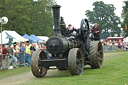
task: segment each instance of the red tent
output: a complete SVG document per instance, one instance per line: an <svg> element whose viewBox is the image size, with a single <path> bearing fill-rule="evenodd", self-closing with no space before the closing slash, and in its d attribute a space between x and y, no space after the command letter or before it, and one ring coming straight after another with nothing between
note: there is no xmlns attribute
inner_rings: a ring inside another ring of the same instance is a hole
<svg viewBox="0 0 128 85"><path fill-rule="evenodd" d="M123 39L125 38L121 37L109 37L105 39L105 42L112 40L110 41L114 41L114 40L118 42L120 39L123 43Z"/></svg>

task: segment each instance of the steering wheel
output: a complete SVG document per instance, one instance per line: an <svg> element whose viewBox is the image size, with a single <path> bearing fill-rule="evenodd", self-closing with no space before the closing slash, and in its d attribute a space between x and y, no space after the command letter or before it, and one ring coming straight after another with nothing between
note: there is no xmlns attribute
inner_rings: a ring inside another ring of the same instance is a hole
<svg viewBox="0 0 128 85"><path fill-rule="evenodd" d="M89 36L89 24L87 19L82 19L81 22L80 27L82 40L86 41L88 36Z"/></svg>

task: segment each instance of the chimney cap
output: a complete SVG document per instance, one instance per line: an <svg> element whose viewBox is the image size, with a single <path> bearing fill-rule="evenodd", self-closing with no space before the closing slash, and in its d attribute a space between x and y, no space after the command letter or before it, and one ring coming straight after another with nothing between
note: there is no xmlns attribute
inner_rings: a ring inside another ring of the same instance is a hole
<svg viewBox="0 0 128 85"><path fill-rule="evenodd" d="M52 8L60 8L62 6L58 5L53 5Z"/></svg>

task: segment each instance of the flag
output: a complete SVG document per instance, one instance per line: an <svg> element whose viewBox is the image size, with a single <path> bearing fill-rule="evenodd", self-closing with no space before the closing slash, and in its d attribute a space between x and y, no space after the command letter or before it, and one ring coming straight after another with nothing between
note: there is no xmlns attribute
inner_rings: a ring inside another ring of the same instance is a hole
<svg viewBox="0 0 128 85"><path fill-rule="evenodd" d="M127 30L127 24L125 24L125 30Z"/></svg>

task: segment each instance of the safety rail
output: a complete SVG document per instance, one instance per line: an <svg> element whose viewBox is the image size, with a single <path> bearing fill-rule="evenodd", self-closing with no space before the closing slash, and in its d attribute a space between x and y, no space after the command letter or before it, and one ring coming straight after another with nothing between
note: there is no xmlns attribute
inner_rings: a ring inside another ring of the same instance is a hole
<svg viewBox="0 0 128 85"><path fill-rule="evenodd" d="M111 52L118 51L121 50L117 47L119 46L110 46L104 45L103 48L104 52Z"/></svg>

